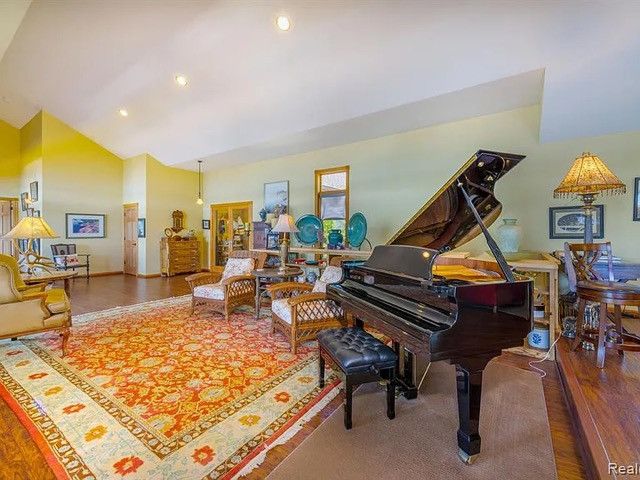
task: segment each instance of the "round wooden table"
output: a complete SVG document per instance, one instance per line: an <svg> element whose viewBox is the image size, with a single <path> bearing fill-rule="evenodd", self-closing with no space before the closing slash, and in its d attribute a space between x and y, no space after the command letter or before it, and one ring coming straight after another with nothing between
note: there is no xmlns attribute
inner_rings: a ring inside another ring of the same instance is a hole
<svg viewBox="0 0 640 480"><path fill-rule="evenodd" d="M625 351L640 351L639 337L624 332L622 325L622 306L629 306L640 307L640 287L633 285L612 281L579 281L577 285L578 307L578 316L576 324L576 336L571 349L576 351L582 340L596 341L596 349L597 353L596 364L599 368L603 368L605 357L605 347L614 348L622 355ZM584 314L587 302L594 302L599 303L599 326L598 331L584 331ZM613 321L615 325L615 341L606 341L607 331L608 310L607 305L614 305Z"/></svg>
<svg viewBox="0 0 640 480"><path fill-rule="evenodd" d="M254 277L255 275L256 286L255 309L255 319L259 318L261 302L263 296L266 291L266 286L272 283L288 280L291 280L303 274L302 268L297 267L287 267L283 270L276 268L255 269L251 272Z"/></svg>

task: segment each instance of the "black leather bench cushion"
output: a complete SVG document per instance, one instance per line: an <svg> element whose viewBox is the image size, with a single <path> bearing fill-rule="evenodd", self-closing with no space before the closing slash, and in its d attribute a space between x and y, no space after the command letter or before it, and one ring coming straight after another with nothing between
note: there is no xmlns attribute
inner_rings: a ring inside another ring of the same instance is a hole
<svg viewBox="0 0 640 480"><path fill-rule="evenodd" d="M358 328L340 328L321 331L317 336L318 341L324 350L330 354L344 372L348 374L368 371L373 367L380 369L396 366L396 355L393 350L362 329Z"/></svg>

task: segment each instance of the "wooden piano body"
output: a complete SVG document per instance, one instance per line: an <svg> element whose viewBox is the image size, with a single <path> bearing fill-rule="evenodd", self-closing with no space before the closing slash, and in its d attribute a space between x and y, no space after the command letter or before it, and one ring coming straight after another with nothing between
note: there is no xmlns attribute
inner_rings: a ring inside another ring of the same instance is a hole
<svg viewBox="0 0 640 480"><path fill-rule="evenodd" d="M463 461L470 464L480 451L479 421L482 379L482 373L487 363L504 349L520 345L532 326L533 281L506 270L506 261L484 225L496 220L502 205L492 194L495 182L521 160L523 156L479 150L465 165L403 228L386 246L377 246L367 262L345 262L342 282L327 287L327 296L342 305L345 312L352 315L357 325L370 325L391 338L399 358L399 383L405 396L410 399L418 395L415 378L415 355L430 361L446 360L456 365L459 421L458 439L459 455ZM438 255L465 243L482 232L486 235L488 244L497 259L496 263L475 260L443 257Z"/></svg>

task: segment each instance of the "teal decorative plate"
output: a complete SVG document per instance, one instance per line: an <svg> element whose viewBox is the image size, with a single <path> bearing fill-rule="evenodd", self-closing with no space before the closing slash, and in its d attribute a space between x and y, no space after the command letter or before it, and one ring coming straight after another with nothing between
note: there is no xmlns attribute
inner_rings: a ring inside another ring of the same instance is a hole
<svg viewBox="0 0 640 480"><path fill-rule="evenodd" d="M308 245L312 245L318 243L319 239L319 233L322 232L323 228L321 219L316 216L311 214L307 214L299 218L296 223L296 227L300 230L294 234L301 244Z"/></svg>
<svg viewBox="0 0 640 480"><path fill-rule="evenodd" d="M352 215L349 221L347 231L347 236L349 245L356 248L360 247L364 241L366 237L367 231L367 223L366 219L362 213L358 212Z"/></svg>

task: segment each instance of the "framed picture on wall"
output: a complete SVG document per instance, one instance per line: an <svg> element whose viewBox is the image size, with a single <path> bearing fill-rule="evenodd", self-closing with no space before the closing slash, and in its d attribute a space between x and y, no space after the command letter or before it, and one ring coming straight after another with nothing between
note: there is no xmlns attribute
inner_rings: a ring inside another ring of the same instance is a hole
<svg viewBox="0 0 640 480"><path fill-rule="evenodd" d="M137 232L138 238L145 238L146 236L146 219L144 218L138 218L137 227Z"/></svg>
<svg viewBox="0 0 640 480"><path fill-rule="evenodd" d="M106 214L89 214L67 213L66 216L66 238L106 238Z"/></svg>
<svg viewBox="0 0 640 480"><path fill-rule="evenodd" d="M30 183L30 200L33 202L37 202L39 198L38 193L38 183L39 182L35 181Z"/></svg>
<svg viewBox="0 0 640 480"><path fill-rule="evenodd" d="M633 207L633 221L640 221L640 177L636 177L634 180L634 184Z"/></svg>
<svg viewBox="0 0 640 480"><path fill-rule="evenodd" d="M264 208L267 213L287 213L289 205L289 184L288 180L268 183L264 183Z"/></svg>
<svg viewBox="0 0 640 480"><path fill-rule="evenodd" d="M202 222L202 229L205 230L209 230L210 228L210 220L207 220L203 219Z"/></svg>
<svg viewBox="0 0 640 480"><path fill-rule="evenodd" d="M24 192L20 194L21 205L21 209L24 213L25 212L29 209L29 194L28 192Z"/></svg>
<svg viewBox="0 0 640 480"><path fill-rule="evenodd" d="M584 239L584 233L585 217L583 208L580 206L569 206L565 207L549 207L549 238L554 239ZM593 217L592 219L593 239L604 239L604 205L594 205Z"/></svg>

